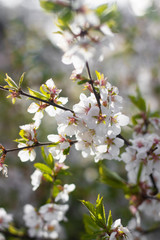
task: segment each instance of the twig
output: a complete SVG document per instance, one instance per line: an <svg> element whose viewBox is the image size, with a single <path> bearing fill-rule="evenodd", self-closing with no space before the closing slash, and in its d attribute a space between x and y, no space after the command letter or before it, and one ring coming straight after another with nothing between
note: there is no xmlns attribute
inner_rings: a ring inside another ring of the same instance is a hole
<svg viewBox="0 0 160 240"><path fill-rule="evenodd" d="M151 173L149 176L153 186L154 191L154 195L156 195L159 191L156 184L153 174Z"/></svg>
<svg viewBox="0 0 160 240"><path fill-rule="evenodd" d="M21 89L19 89L18 92L20 95L28 97L36 100L39 101L46 103L53 106L61 109L65 111L69 111L73 113L74 113L74 111L70 109L66 108L51 101L45 100L31 95L25 92ZM4 87L0 85L0 89L1 89L5 91L9 91L12 89L6 88L4 88ZM14 91L13 89L12 91Z"/></svg>
<svg viewBox="0 0 160 240"><path fill-rule="evenodd" d="M90 77L90 82L89 83L91 84L93 92L97 101L98 106L100 110L101 113L101 111L100 96L99 95L96 91L94 86L93 83L94 82L92 78L89 66L88 62L86 62L86 66L88 73L89 79Z"/></svg>

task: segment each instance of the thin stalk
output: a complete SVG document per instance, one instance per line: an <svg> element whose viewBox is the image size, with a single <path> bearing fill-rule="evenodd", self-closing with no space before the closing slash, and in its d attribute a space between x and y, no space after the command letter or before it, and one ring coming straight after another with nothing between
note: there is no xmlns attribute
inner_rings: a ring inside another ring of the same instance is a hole
<svg viewBox="0 0 160 240"><path fill-rule="evenodd" d="M73 113L75 112L72 110L59 105L51 101L45 100L31 95L25 92L21 89L19 89L18 92L20 95L28 97L32 99L36 99L35 100L43 102L53 106L61 109L65 111L69 111ZM0 85L0 89L1 89L5 91L9 91L12 89L6 88L4 88L4 87ZM13 89L12 91L14 91Z"/></svg>
<svg viewBox="0 0 160 240"><path fill-rule="evenodd" d="M90 83L92 87L93 92L97 101L98 106L100 110L101 113L101 109L100 98L98 94L95 89L93 82L94 82L92 78L89 66L88 62L86 62L86 66L88 74L90 81Z"/></svg>

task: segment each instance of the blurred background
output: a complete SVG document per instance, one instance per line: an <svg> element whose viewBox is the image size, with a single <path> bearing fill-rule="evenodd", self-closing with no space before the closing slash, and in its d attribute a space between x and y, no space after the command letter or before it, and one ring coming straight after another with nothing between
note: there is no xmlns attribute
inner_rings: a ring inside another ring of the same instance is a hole
<svg viewBox="0 0 160 240"><path fill-rule="evenodd" d="M61 62L62 52L53 44L54 20L53 15L46 12L40 8L38 0L0 0L0 84L4 86L4 77L6 73L16 81L18 81L22 73L25 72L25 79L23 85L24 91L29 85L32 89L39 90L40 85L50 78L53 78L58 88L62 88L62 95L69 97L69 107L78 102L80 92L82 91L82 87L78 86L69 79L73 67L69 65L65 65ZM118 87L121 95L124 97L124 107L123 112L130 116L135 110L129 101L128 94L134 94L138 85L144 97L152 110L158 110L160 102L160 6L159 0L117 0L118 7L117 26L115 30L114 43L114 50L106 52L105 59L103 63L94 62L94 66L90 66L92 71L96 70L105 74L110 82ZM98 166L94 162L92 158L88 159L83 159L80 154L73 150L65 163L70 166L71 175L66 177L65 181L69 183L75 183L77 186L76 190L70 196L70 209L67 214L69 221L64 224L65 237L62 239L73 240L78 240L84 231L82 216L85 210L80 201L82 199L94 202L99 192L104 197L104 201L107 211L112 210L114 219L121 218L123 225L126 225L131 216L127 207L129 203L124 199L123 194L120 190L116 190L98 182ZM42 185L36 192L33 192L30 182L30 176L34 169L33 164L20 162L16 152L7 155L7 163L9 167L9 177L5 178L0 174L0 207L4 207L7 211L13 213L18 227L22 226L23 206L29 202L37 208L47 200L47 187ZM18 137L19 126L32 122L32 115L26 111L31 101L24 98L12 105L10 99L5 99L6 93L0 90L0 143L7 148L11 148L16 147L16 143L12 141ZM47 141L47 134L56 133L56 127L54 119L46 116L38 133L40 141ZM114 170L119 172L121 176L125 177L124 164L113 161L107 161L107 166ZM43 161L40 154L37 150L37 156L36 161ZM130 133L126 127L125 135L129 137Z"/></svg>

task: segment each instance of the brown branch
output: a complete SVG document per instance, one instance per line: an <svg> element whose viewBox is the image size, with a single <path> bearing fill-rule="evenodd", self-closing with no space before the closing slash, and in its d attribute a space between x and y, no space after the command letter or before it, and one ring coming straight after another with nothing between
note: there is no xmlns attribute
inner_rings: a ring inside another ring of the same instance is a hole
<svg viewBox="0 0 160 240"><path fill-rule="evenodd" d="M74 113L74 111L70 109L66 108L51 101L45 100L31 95L25 92L21 89L17 90L17 92L21 95L24 96L31 98L35 100L43 102L53 106L61 109L65 111L69 111L73 113ZM0 85L0 89L5 90L3 91L8 91L12 90L12 91L16 91L16 90L14 90L8 88L4 88L4 87Z"/></svg>
<svg viewBox="0 0 160 240"><path fill-rule="evenodd" d="M159 191L154 178L153 174L151 173L149 176L153 186L153 192L154 190L153 194L156 195Z"/></svg>
<svg viewBox="0 0 160 240"><path fill-rule="evenodd" d="M101 111L100 96L99 95L96 91L93 83L94 83L93 79L92 78L89 66L88 62L86 62L86 66L88 73L89 79L90 77L90 82L89 83L91 84L93 92L97 101L98 106L100 110L101 113Z"/></svg>
<svg viewBox="0 0 160 240"><path fill-rule="evenodd" d="M19 148L6 149L4 148L3 152L6 154L9 152L19 151L24 149L28 149L37 147L46 146L53 145L56 143L54 142L47 142L41 143L39 142L34 145L28 146L27 146ZM74 141L70 140L69 139L70 146L71 146L76 143L77 143L77 140L72 140Z"/></svg>

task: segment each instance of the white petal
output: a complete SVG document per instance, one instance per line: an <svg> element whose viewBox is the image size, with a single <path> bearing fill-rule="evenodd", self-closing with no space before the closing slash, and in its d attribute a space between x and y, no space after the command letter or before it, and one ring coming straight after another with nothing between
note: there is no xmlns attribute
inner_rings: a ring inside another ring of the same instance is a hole
<svg viewBox="0 0 160 240"><path fill-rule="evenodd" d="M125 115L121 114L122 115L118 115L117 118L118 122L120 126L126 126L129 122L129 117Z"/></svg>
<svg viewBox="0 0 160 240"><path fill-rule="evenodd" d="M51 78L47 80L46 83L47 87L51 89L54 88L55 88L55 86L54 82L52 78Z"/></svg>
<svg viewBox="0 0 160 240"><path fill-rule="evenodd" d="M48 140L52 142L56 142L55 143L60 141L60 136L55 134L51 134L47 136Z"/></svg>
<svg viewBox="0 0 160 240"><path fill-rule="evenodd" d="M20 152L19 150L18 157L20 157L20 159L23 163L24 162L28 161L30 157L29 152L28 150L21 150Z"/></svg>
<svg viewBox="0 0 160 240"><path fill-rule="evenodd" d="M49 116L54 117L56 116L56 110L53 106L49 106L45 108L45 110L48 114Z"/></svg>
<svg viewBox="0 0 160 240"><path fill-rule="evenodd" d="M34 102L32 102L28 108L27 111L30 113L34 113L38 111L39 107L39 105Z"/></svg>
<svg viewBox="0 0 160 240"><path fill-rule="evenodd" d="M30 158L29 156L30 160L30 161L34 161L36 157L36 153L34 149L33 148L30 152Z"/></svg>

